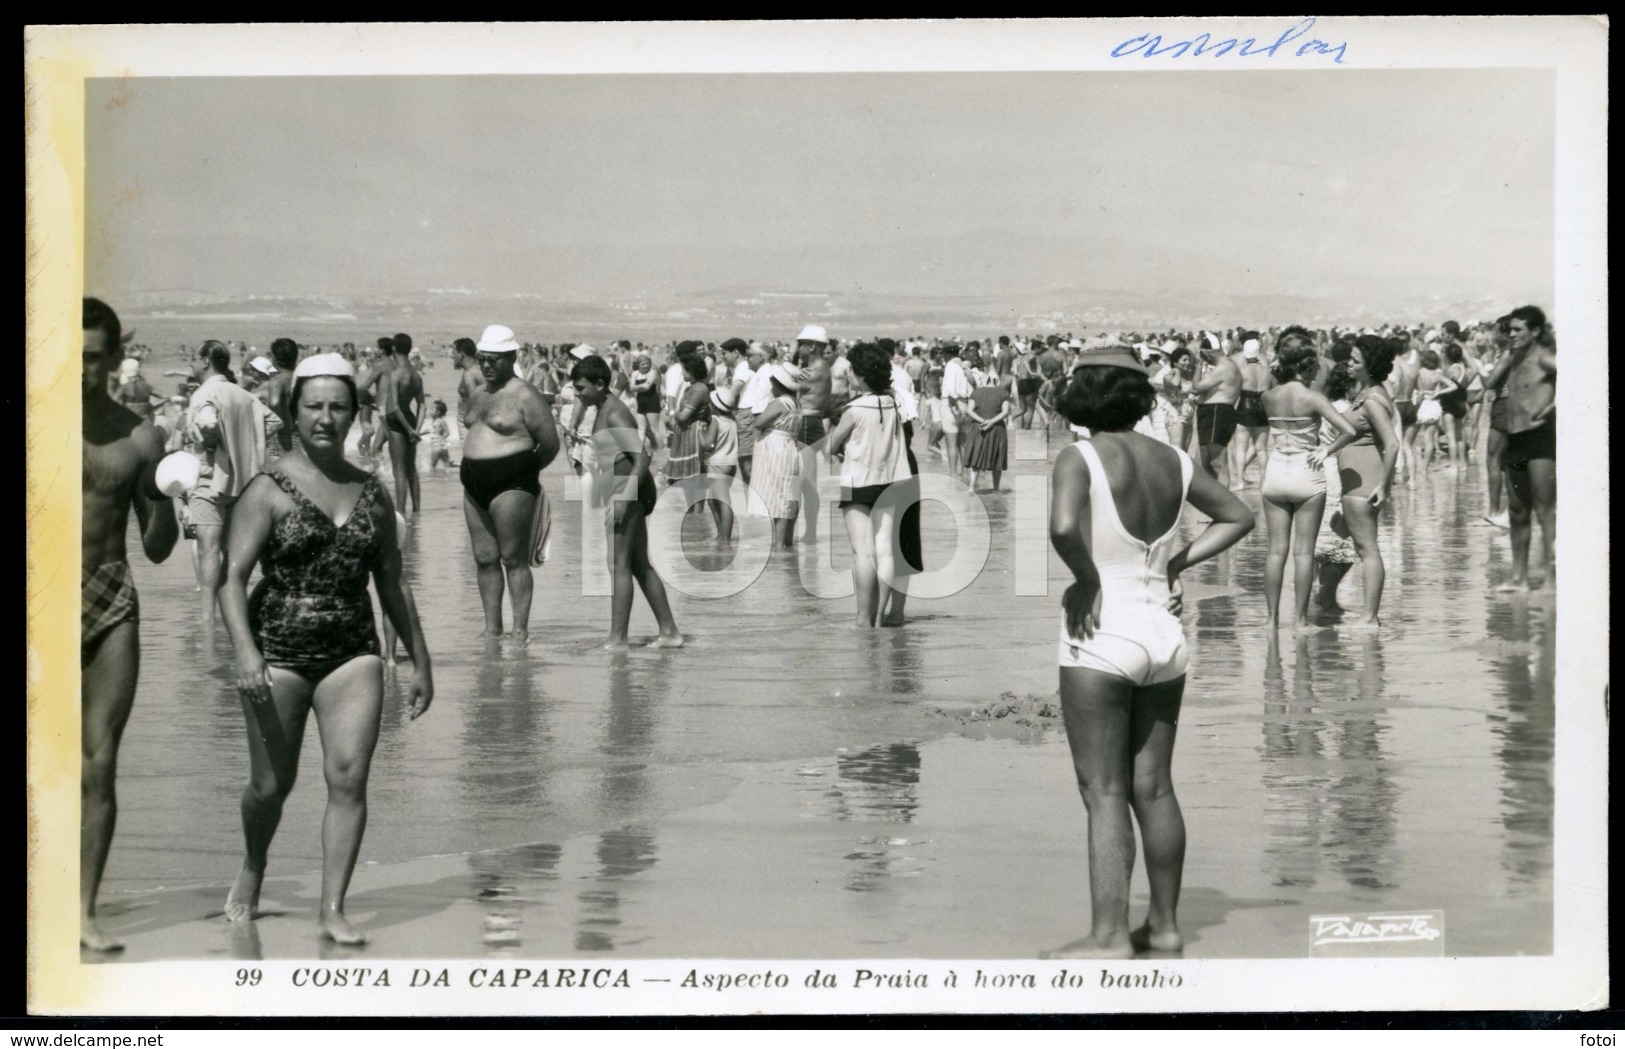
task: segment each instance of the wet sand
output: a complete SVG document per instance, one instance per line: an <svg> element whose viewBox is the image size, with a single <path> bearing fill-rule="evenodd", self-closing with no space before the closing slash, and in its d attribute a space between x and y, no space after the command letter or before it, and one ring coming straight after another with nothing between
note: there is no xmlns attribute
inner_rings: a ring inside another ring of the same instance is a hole
<svg viewBox="0 0 1625 1049"><path fill-rule="evenodd" d="M672 594L685 649L594 652L607 630L609 597L581 597L580 522L560 461L543 475L555 505L553 559L537 572L532 646L484 642L456 473L423 476L424 511L414 516L404 551L435 665L436 703L418 723L405 720L400 681L391 681L370 791L370 822L349 900L351 919L374 939L361 957L1031 958L1088 930L1085 820L1062 732L1039 719L969 719L1004 694L1051 697L1063 567L1051 555L1048 597L1016 597L1012 564L1014 494L982 495L994 534L988 567L958 595L910 602L906 629L854 632L850 599L815 599L798 584L792 562L822 553L844 570L850 559L843 533L827 526L819 546L771 564L747 591L720 601ZM1482 521L1482 480L1468 471L1397 489L1381 531L1388 571L1382 629L1364 634L1342 624L1269 643L1263 628L1263 529L1189 577L1185 619L1194 654L1173 771L1190 834L1181 915L1190 957L1304 957L1313 913L1442 909L1448 955L1550 954L1552 946L1553 599L1490 593L1508 572L1506 533ZM134 562L142 600L143 678L119 763L120 821L103 890L105 924L129 943L119 960L352 957L315 937L322 785L314 726L273 852L260 921L232 930L219 914L242 851L236 804L248 767L225 630L208 639L198 625L191 565L182 546L165 566ZM945 507L925 507L926 557L939 565L956 532ZM427 385L446 400L457 375L439 361ZM631 633L649 640L656 628L640 598ZM692 542L695 565L716 566L720 555ZM1048 463L1020 462L1014 477L1043 477ZM1360 600L1357 571L1341 590L1345 608ZM1135 870L1135 914L1144 909L1144 870Z"/></svg>

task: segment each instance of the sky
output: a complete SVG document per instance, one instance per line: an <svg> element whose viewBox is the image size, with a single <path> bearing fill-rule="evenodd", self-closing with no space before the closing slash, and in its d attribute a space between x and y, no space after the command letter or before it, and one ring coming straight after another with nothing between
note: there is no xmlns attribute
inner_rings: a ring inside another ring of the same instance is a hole
<svg viewBox="0 0 1625 1049"><path fill-rule="evenodd" d="M107 296L177 290L242 294L388 295L448 286L592 301L732 290L855 290L898 295L993 295L1071 289L1404 296L1425 285L1450 295L1550 296L1553 263L1554 81L1549 71L1412 70L1323 72L1000 73L148 78L92 81L87 88L86 287Z"/></svg>

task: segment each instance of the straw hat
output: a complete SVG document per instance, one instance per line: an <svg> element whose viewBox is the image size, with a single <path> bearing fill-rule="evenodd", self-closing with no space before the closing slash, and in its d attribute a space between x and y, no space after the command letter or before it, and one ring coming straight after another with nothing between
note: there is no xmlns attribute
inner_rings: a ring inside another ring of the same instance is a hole
<svg viewBox="0 0 1625 1049"><path fill-rule="evenodd" d="M829 340L823 327L816 325L807 325L796 338L798 342L807 341L824 344L828 344Z"/></svg>
<svg viewBox="0 0 1625 1049"><path fill-rule="evenodd" d="M794 366L784 362L779 362L767 366L766 370L771 378L777 381L787 389L793 389L798 385L800 378L800 370Z"/></svg>
<svg viewBox="0 0 1625 1049"><path fill-rule="evenodd" d="M1137 357L1131 348L1118 344L1101 341L1082 351L1074 367L1119 367L1149 376L1149 371Z"/></svg>
<svg viewBox="0 0 1625 1049"><path fill-rule="evenodd" d="M714 389L710 395L710 402L714 409L724 412L731 413L736 405L732 389Z"/></svg>

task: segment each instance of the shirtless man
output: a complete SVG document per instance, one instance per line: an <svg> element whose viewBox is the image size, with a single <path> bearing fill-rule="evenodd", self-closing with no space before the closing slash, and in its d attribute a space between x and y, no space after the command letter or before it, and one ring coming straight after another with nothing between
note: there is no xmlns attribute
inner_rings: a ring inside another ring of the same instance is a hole
<svg viewBox="0 0 1625 1049"><path fill-rule="evenodd" d="M1246 471L1256 457L1265 452L1265 443L1269 429L1268 417L1261 394L1273 385L1270 371L1260 359L1261 344L1256 332L1244 332L1239 363L1229 358L1237 367L1241 382L1237 415L1237 439L1231 450L1231 489L1238 490L1246 487Z"/></svg>
<svg viewBox="0 0 1625 1049"><path fill-rule="evenodd" d="M846 353L846 348L833 341L824 354L825 360L829 367L830 373L831 395L829 407L829 426L831 430L838 424L841 413L847 402L852 399L852 390L850 381L852 372Z"/></svg>
<svg viewBox="0 0 1625 1049"><path fill-rule="evenodd" d="M454 344L455 354L454 367L461 372L458 384L458 399L457 418L460 432L466 436L471 413L485 391L485 379L478 366L476 345L473 339L464 337L456 339Z"/></svg>
<svg viewBox="0 0 1625 1049"><path fill-rule="evenodd" d="M1542 535L1542 557L1546 567L1543 588L1555 587L1556 466L1555 378L1556 370L1555 348L1549 345L1549 322L1539 307L1525 306L1511 312L1509 323L1511 350L1485 382L1493 390L1505 378L1507 440L1503 458L1510 522L1513 576L1496 589L1502 593L1530 588L1528 569L1532 514L1539 519Z"/></svg>
<svg viewBox="0 0 1625 1049"><path fill-rule="evenodd" d="M793 361L800 369L797 397L801 418L802 471L800 512L805 526L800 541L807 543L817 542L820 504L816 488L817 471L814 458L822 448L822 442L828 431L827 424L832 398L832 373L826 357L829 340L822 326L808 325L799 334Z"/></svg>
<svg viewBox="0 0 1625 1049"><path fill-rule="evenodd" d="M280 420L281 426L267 443L267 458L275 458L292 450L295 430L290 403L293 373L299 358L298 346L292 339L279 338L273 341L270 349L271 357L278 370L255 393Z"/></svg>
<svg viewBox="0 0 1625 1049"><path fill-rule="evenodd" d="M512 609L513 633L523 643L527 643L533 580L530 563L532 525L541 488L539 474L558 454L560 441L551 410L533 386L513 374L519 347L510 328L491 324L477 345L477 363L486 385L482 398L470 405L459 476L465 489L464 509L474 555L485 622L484 637L495 637L503 634L502 601L505 581Z"/></svg>
<svg viewBox="0 0 1625 1049"><path fill-rule="evenodd" d="M1218 478L1214 463L1224 464L1225 450L1230 443L1237 425L1236 404L1240 396L1242 377L1236 363L1219 351L1205 335L1198 343L1199 356L1206 366L1205 372L1193 385L1192 394L1198 398L1196 421L1200 465L1209 476Z"/></svg>
<svg viewBox="0 0 1625 1049"><path fill-rule="evenodd" d="M177 520L169 500L154 487L154 472L164 453L161 432L109 398L107 383L123 352L121 324L112 310L96 298L83 300L81 652L81 842L80 846L81 946L98 952L115 951L123 945L100 928L95 914L97 896L116 823L115 773L118 745L133 704L139 670L138 603L125 547L129 510L135 509L144 551L153 562L165 561L177 540Z"/></svg>
<svg viewBox="0 0 1625 1049"><path fill-rule="evenodd" d="M392 354L392 340L382 336L378 341L378 350L362 349L362 362L357 374L358 402L358 421L362 429L358 447L362 457L375 458L384 438L383 428L377 422L375 415L379 403L375 391L381 377L381 372L387 368L385 346Z"/></svg>
<svg viewBox="0 0 1625 1049"><path fill-rule="evenodd" d="M639 434L633 413L610 389L612 374L606 362L594 355L575 360L569 377L581 403L595 410L591 436L590 505L604 507L611 538L609 549L613 588L610 632L605 649L626 650L634 584L642 590L659 625L659 636L653 647L680 648L684 641L674 622L664 584L649 560L646 519L659 497L650 468L651 452Z"/></svg>
<svg viewBox="0 0 1625 1049"><path fill-rule="evenodd" d="M424 402L421 376L411 363L412 338L401 332L391 339L390 370L378 380L381 393L379 403L394 476L396 502L404 512L409 496L413 513L421 510L416 448L422 437L418 431ZM381 395L387 386L387 396Z"/></svg>

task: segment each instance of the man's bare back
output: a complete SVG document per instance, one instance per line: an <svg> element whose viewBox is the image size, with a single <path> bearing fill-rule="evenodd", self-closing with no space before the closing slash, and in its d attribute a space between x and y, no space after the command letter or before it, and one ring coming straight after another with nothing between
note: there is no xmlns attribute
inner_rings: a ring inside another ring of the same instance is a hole
<svg viewBox="0 0 1625 1049"><path fill-rule="evenodd" d="M1233 406L1238 402L1242 385L1242 376L1235 362L1227 357L1220 356L1210 361L1208 352L1204 351L1203 358L1209 365L1207 372L1196 385L1196 391L1201 397L1200 404L1223 404Z"/></svg>

